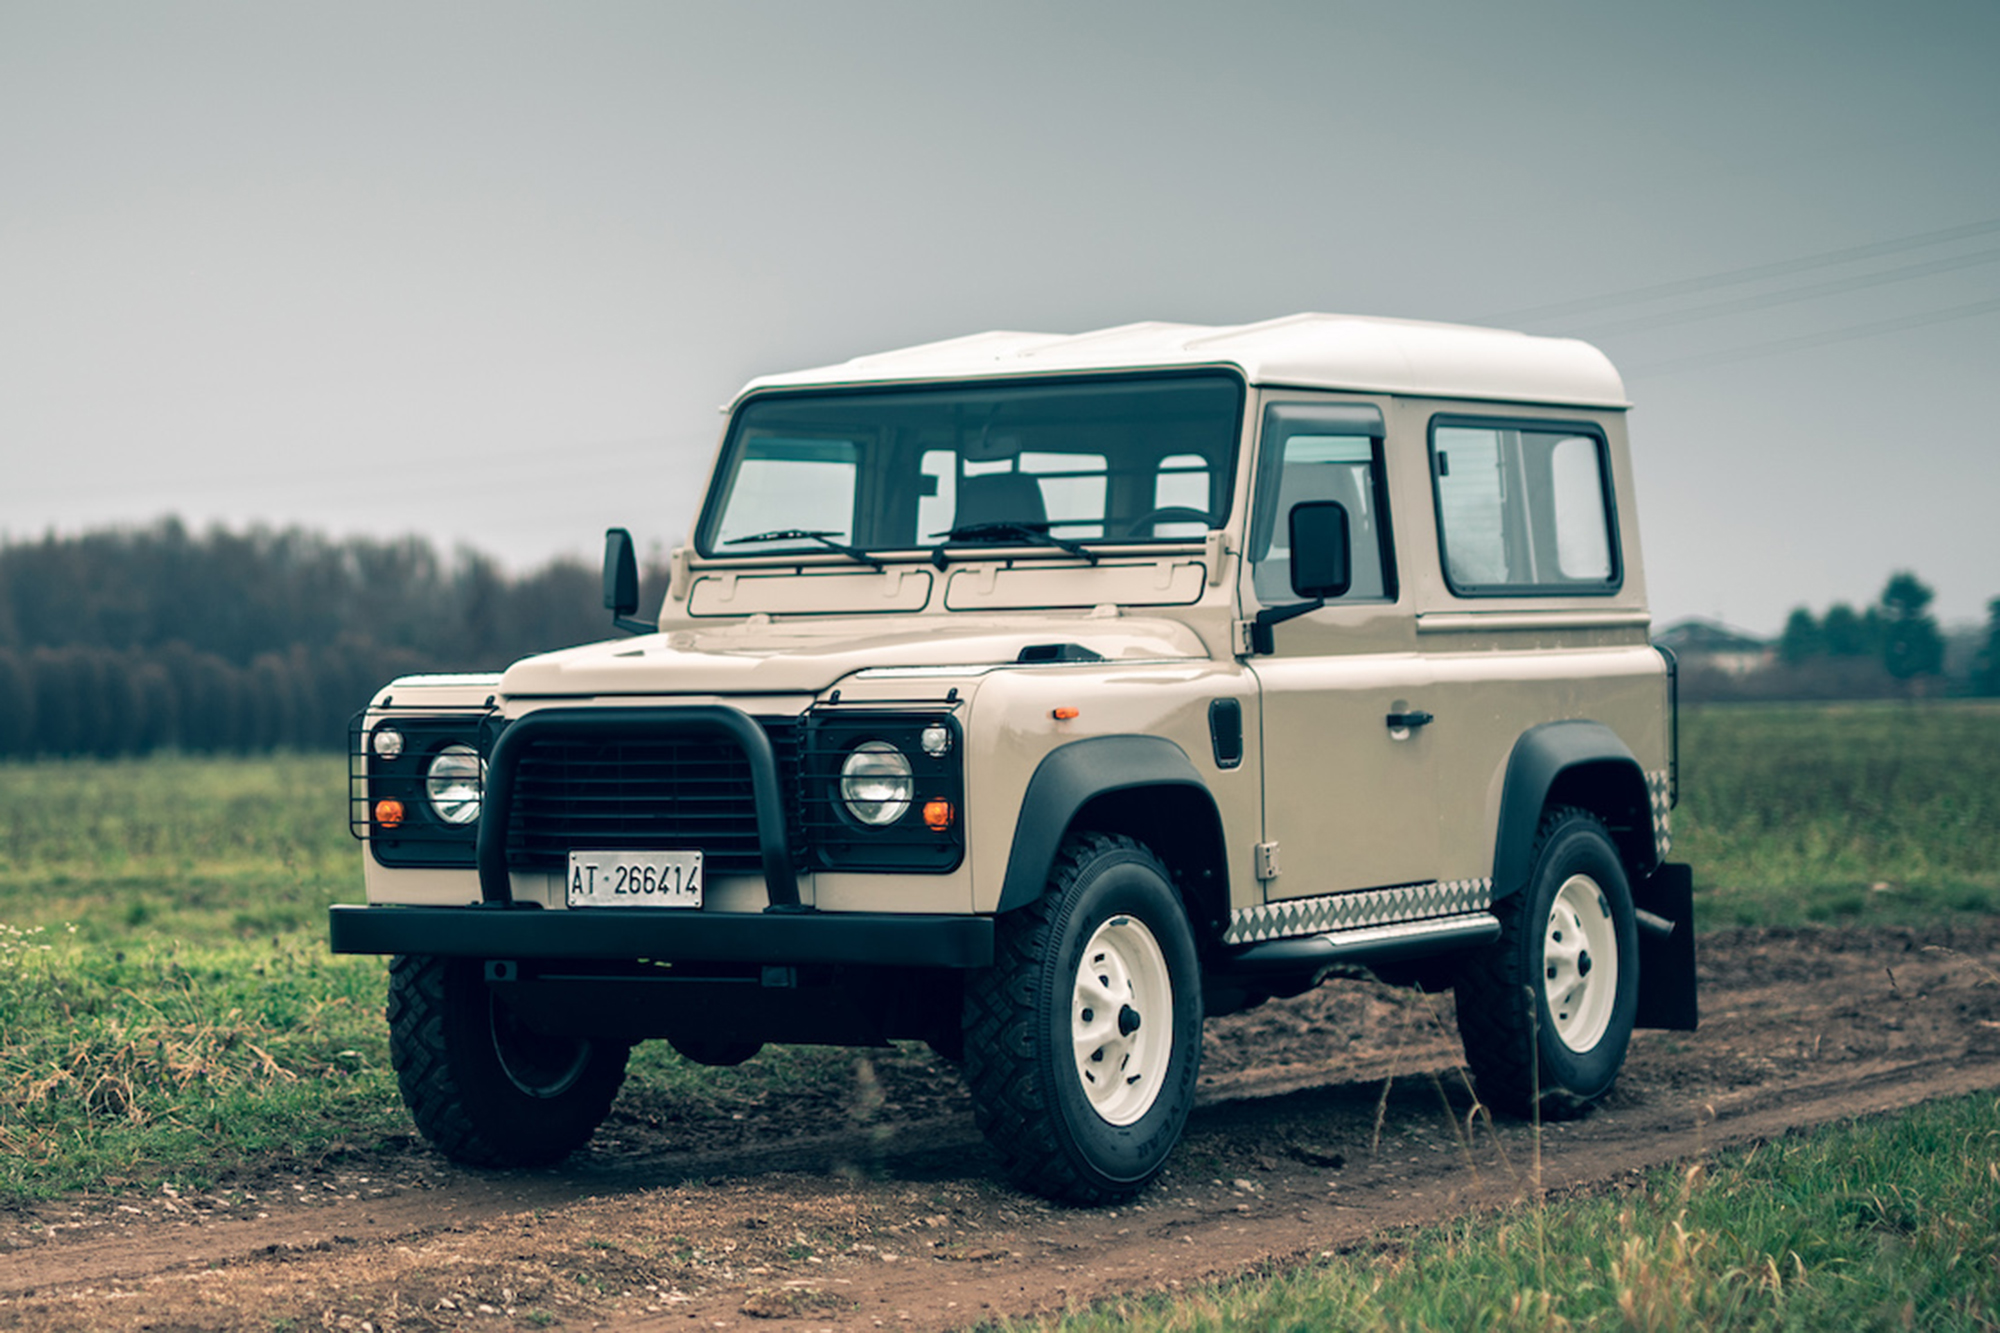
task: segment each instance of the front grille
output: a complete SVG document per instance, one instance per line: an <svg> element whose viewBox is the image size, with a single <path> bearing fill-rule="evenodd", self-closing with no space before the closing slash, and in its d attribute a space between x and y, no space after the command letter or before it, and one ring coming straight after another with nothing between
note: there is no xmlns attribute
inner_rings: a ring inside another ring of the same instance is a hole
<svg viewBox="0 0 2000 1333"><path fill-rule="evenodd" d="M701 849L707 875L762 874L762 864L750 766L741 748L731 740L699 732L684 736L610 741L556 736L535 740L519 758L508 830L508 861L516 869L563 869L570 850ZM804 839L798 813L798 725L794 719L759 719L773 746L794 859L802 855Z"/></svg>

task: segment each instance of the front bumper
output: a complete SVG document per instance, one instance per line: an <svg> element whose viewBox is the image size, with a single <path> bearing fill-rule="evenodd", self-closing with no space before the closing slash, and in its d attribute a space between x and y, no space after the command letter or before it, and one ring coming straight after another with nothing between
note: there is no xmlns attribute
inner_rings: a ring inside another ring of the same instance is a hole
<svg viewBox="0 0 2000 1333"><path fill-rule="evenodd" d="M330 909L330 943L334 953L438 955L495 959L581 959L748 963L776 965L835 964L972 969L992 964L993 924L991 917L822 912L809 909L755 913L601 908L554 910L526 905L489 903L466 907L335 906Z"/></svg>

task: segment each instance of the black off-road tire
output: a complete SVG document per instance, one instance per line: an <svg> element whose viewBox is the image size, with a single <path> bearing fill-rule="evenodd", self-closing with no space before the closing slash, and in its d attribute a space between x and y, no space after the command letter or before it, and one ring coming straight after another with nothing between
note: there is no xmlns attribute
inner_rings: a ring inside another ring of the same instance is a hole
<svg viewBox="0 0 2000 1333"><path fill-rule="evenodd" d="M528 1031L491 995L479 960L428 956L397 956L391 964L387 1011L392 1062L404 1101L424 1137L453 1161L484 1167L540 1166L555 1163L586 1143L607 1115L625 1076L629 1045L623 1042L542 1036Z"/></svg>
<svg viewBox="0 0 2000 1333"><path fill-rule="evenodd" d="M1065 840L1042 899L998 919L993 966L968 976L965 987L963 1068L980 1127L1019 1186L1057 1201L1096 1206L1137 1195L1159 1172L1178 1142L1194 1101L1199 1066L1203 1006L1198 955L1183 905L1163 864L1147 847L1126 836L1081 833ZM1129 997L1114 1011L1092 997L1115 992ZM1092 966L1084 974L1085 948L1095 940ZM1166 1047L1158 1036L1147 1024L1166 1024ZM1110 1025L1100 1045L1093 1024Z"/></svg>
<svg viewBox="0 0 2000 1333"><path fill-rule="evenodd" d="M1621 1069L1633 1027L1640 981L1635 913L1623 863L1602 822L1586 811L1563 807L1548 814L1538 835L1528 885L1493 907L1503 926L1499 939L1467 958L1455 986L1457 1019L1468 1064L1481 1099L1491 1107L1517 1116L1561 1120L1579 1117L1609 1093ZM1563 951L1575 947L1578 924L1568 905L1581 903L1590 929L1598 929L1610 955L1585 945L1579 957L1564 961ZM1568 894L1561 920L1554 916L1558 898ZM1593 973L1601 992L1593 1000L1588 983ZM1607 979L1603 970L1608 962L1616 970ZM1587 1006L1596 1018L1584 1021Z"/></svg>

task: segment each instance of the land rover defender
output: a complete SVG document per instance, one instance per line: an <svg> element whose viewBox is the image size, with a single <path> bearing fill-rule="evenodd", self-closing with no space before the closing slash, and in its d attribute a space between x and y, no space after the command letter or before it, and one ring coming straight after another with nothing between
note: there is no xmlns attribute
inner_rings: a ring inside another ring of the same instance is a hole
<svg viewBox="0 0 2000 1333"><path fill-rule="evenodd" d="M1482 1101L1512 1114L1577 1115L1612 1089L1634 1027L1695 1024L1690 872L1667 860L1677 772L1673 660L1650 643L1623 386L1607 359L1585 343L1467 327L1310 314L1237 327L1137 324L1073 336L990 333L752 381L731 405L700 516L672 556L657 621L642 621L633 539L607 534L605 604L627 637L524 659L496 675L407 677L384 687L351 728L351 826L364 843L367 904L332 909L334 950L391 955L388 1011L394 1067L416 1124L449 1157L488 1166L552 1163L585 1143L608 1113L635 1041L663 1038L689 1060L732 1065L770 1043L926 1043L961 1066L980 1126L1018 1183L1052 1198L1094 1204L1130 1197L1163 1169L1195 1101L1203 1019L1310 989L1332 972L1365 966L1391 982L1454 989L1466 1058Z"/></svg>

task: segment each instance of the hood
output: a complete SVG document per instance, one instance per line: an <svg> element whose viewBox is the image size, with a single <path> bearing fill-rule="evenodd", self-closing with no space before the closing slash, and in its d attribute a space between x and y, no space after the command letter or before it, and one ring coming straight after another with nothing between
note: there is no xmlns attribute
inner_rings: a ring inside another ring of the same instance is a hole
<svg viewBox="0 0 2000 1333"><path fill-rule="evenodd" d="M761 694L818 693L858 670L875 667L952 667L1013 663L1030 646L1073 644L1111 660L1207 657L1199 637L1177 621L1143 618L1014 618L953 616L896 617L891 625L879 617L777 620L759 616L715 628L683 629L569 649L525 659L504 673L500 692L509 697L684 694Z"/></svg>

